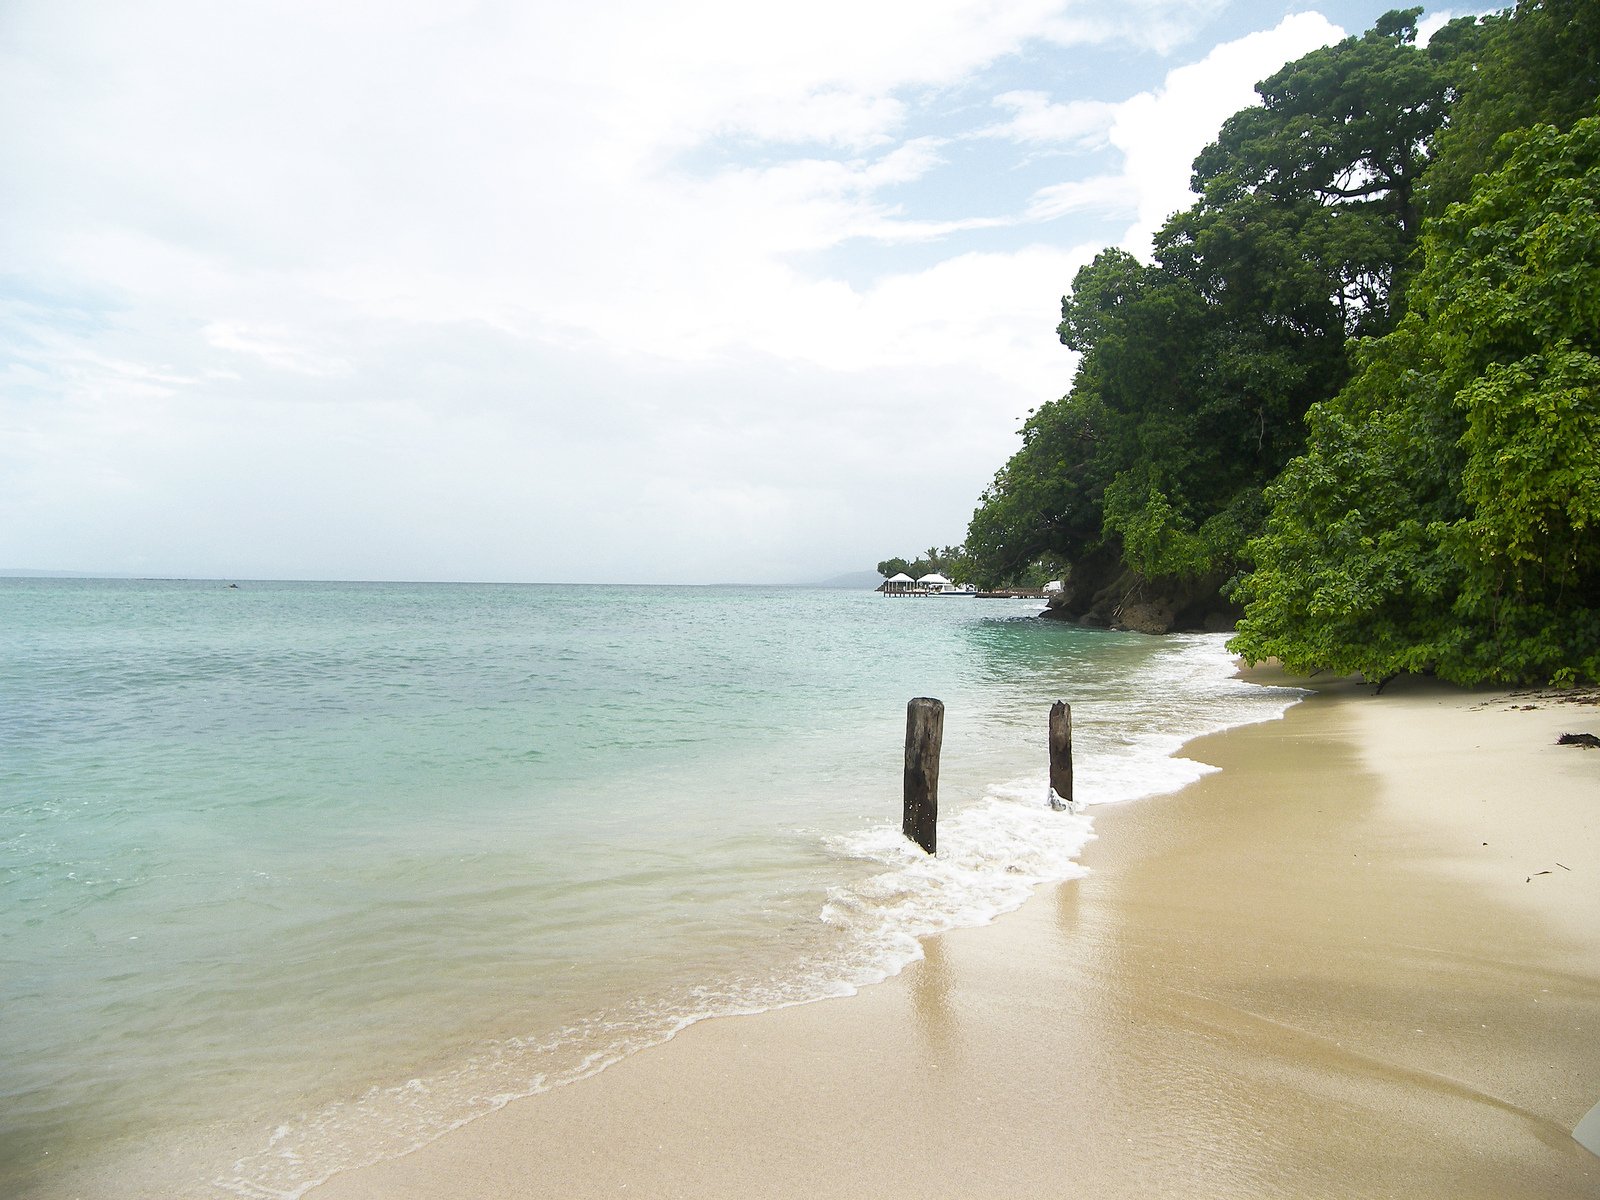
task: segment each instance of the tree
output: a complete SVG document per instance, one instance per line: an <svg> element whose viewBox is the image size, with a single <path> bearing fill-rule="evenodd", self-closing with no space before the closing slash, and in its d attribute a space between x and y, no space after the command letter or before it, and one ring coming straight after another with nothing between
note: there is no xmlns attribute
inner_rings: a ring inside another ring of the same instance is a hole
<svg viewBox="0 0 1600 1200"><path fill-rule="evenodd" d="M1023 446L999 472L982 497L969 525L966 545L975 565L974 580L985 587L1016 581L1038 557L1053 554L1070 561L1084 558L1099 547L1101 523L1099 499L1107 466L1104 438L1108 419L1096 397L1086 389L1044 405L1027 419L1021 431Z"/></svg>
<svg viewBox="0 0 1600 1200"><path fill-rule="evenodd" d="M1063 304L1059 338L1082 355L1069 396L1041 407L1022 428L1023 447L997 475L974 515L966 540L983 577L1004 579L1044 554L1153 576L1222 582L1242 568L1244 545L1261 527L1264 487L1304 445L1304 415L1313 403L1330 398L1349 376L1345 339L1392 328L1397 284L1417 235L1416 185L1448 92L1440 64L1414 46L1416 9L1386 15L1371 33L1307 55L1258 85L1263 103L1234 115L1195 163L1196 204L1172 218L1157 236L1151 266L1120 250L1106 250L1078 274Z"/></svg>
<svg viewBox="0 0 1600 1200"><path fill-rule="evenodd" d="M1575 122L1570 133L1542 125L1505 143L1505 163L1429 226L1410 313L1394 333L1364 346L1360 374L1337 398L1313 411L1310 446L1269 491L1273 507L1265 535L1252 546L1258 568L1240 589L1248 608L1233 647L1252 661L1275 655L1293 669L1329 668L1380 677L1428 668L1453 681L1519 682L1600 677L1600 270L1600 116Z"/></svg>
<svg viewBox="0 0 1600 1200"><path fill-rule="evenodd" d="M1428 50L1441 62L1447 64L1457 92L1448 127L1439 135L1437 161L1430 167L1423 186L1425 210L1435 214L1468 197L1475 176L1493 171L1505 163L1511 147L1500 140L1510 133L1544 123L1566 131L1578 120L1593 113L1600 92L1600 6L1592 0L1520 0L1513 9L1484 18L1480 24L1463 17L1435 34Z"/></svg>
<svg viewBox="0 0 1600 1200"><path fill-rule="evenodd" d="M1225 122L1217 140L1196 159L1192 187L1205 198L1171 233L1192 242L1197 266L1212 278L1211 288L1229 290L1244 303L1267 295L1273 312L1311 332L1327 331L1328 302L1338 311L1340 335L1374 335L1387 329L1390 304L1420 230L1419 179L1429 159L1429 148L1447 113L1450 61L1415 48L1417 8L1385 13L1366 34L1306 54L1256 86L1263 104L1240 111ZM1242 240L1254 251L1242 259L1228 244ZM1240 271L1252 274L1251 286L1241 286Z"/></svg>
<svg viewBox="0 0 1600 1200"><path fill-rule="evenodd" d="M1253 663L1275 655L1296 671L1363 671L1376 678L1428 667L1444 654L1442 641L1453 627L1448 605L1461 586L1460 564L1445 535L1460 513L1449 481L1459 472L1450 405L1426 354L1426 330L1420 317L1411 316L1389 337L1367 343L1360 352L1361 371L1336 399L1310 410L1308 454L1291 462L1266 494L1271 508L1264 535L1249 546L1256 566L1235 591L1246 610L1231 646ZM1412 399L1407 407L1394 403L1400 387Z"/></svg>
<svg viewBox="0 0 1600 1200"><path fill-rule="evenodd" d="M1420 219L1414 196L1417 180L1426 162L1429 141L1445 117L1447 78L1434 59L1415 50L1416 22L1422 7L1386 12L1367 33L1302 56L1256 86L1263 105L1242 110L1226 121L1218 138L1195 161L1194 189L1216 202L1257 191L1285 203L1310 197L1325 205L1353 204L1378 210L1403 231L1415 235Z"/></svg>

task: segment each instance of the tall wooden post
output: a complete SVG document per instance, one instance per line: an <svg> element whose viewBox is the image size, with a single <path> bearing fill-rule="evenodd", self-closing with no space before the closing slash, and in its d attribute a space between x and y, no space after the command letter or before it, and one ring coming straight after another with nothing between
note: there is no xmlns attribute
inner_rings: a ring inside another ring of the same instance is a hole
<svg viewBox="0 0 1600 1200"><path fill-rule="evenodd" d="M906 837L920 845L929 856L936 853L937 794L944 711L943 702L935 698L913 698L908 704L905 752L903 833Z"/></svg>
<svg viewBox="0 0 1600 1200"><path fill-rule="evenodd" d="M1058 809L1071 807L1073 800L1073 779L1071 713L1070 705L1058 700L1051 707L1049 719L1049 732L1051 807Z"/></svg>

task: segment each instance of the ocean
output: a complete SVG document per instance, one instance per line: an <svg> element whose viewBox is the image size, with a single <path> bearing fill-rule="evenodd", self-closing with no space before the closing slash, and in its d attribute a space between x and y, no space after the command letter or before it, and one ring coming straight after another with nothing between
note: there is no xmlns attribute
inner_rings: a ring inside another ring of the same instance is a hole
<svg viewBox="0 0 1600 1200"><path fill-rule="evenodd" d="M1075 878L1097 806L1168 793L1208 770L1174 753L1193 736L1282 714L1299 693L1237 682L1221 635L1144 637L1037 620L1038 602L884 598L870 592L793 588L0 579L0 1195L22 1199L86 1196L295 1197L336 1170L402 1153L511 1100L577 1081L700 1020L848 994L913 962L924 934L987 922L1047 883ZM938 858L929 859L898 833L906 701L926 694L946 702ZM1057 698L1072 703L1079 813L1047 806L1046 715Z"/></svg>

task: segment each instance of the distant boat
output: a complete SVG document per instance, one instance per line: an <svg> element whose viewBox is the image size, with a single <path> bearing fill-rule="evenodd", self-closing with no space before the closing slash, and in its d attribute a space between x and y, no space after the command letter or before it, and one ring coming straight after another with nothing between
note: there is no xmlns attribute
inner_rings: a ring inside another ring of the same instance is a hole
<svg viewBox="0 0 1600 1200"><path fill-rule="evenodd" d="M915 584L929 595L946 596L970 596L976 594L976 589L969 585L959 585L941 574L934 572L920 577Z"/></svg>

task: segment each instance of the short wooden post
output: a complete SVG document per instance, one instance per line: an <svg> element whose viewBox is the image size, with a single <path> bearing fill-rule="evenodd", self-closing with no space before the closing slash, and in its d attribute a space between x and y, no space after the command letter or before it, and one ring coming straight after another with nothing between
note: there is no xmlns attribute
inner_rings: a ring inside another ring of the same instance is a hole
<svg viewBox="0 0 1600 1200"><path fill-rule="evenodd" d="M944 711L942 700L921 697L912 699L908 705L905 751L903 832L905 836L919 845L930 855L936 855L937 794Z"/></svg>
<svg viewBox="0 0 1600 1200"><path fill-rule="evenodd" d="M1073 802L1073 779L1071 713L1070 705L1061 700L1052 705L1049 718L1049 734L1051 807L1057 809L1070 808Z"/></svg>

